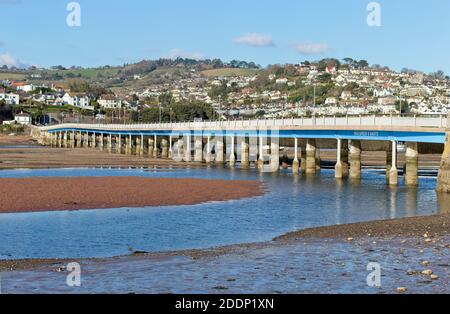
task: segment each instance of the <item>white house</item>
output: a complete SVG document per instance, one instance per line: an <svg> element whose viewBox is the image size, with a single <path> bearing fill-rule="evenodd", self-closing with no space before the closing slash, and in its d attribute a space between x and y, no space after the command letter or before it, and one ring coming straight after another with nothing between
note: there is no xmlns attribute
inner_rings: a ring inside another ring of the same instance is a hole
<svg viewBox="0 0 450 314"><path fill-rule="evenodd" d="M325 101L325 105L335 105L337 104L337 100L336 97L328 97Z"/></svg>
<svg viewBox="0 0 450 314"><path fill-rule="evenodd" d="M30 115L26 113L21 112L20 114L15 115L14 119L16 123L24 125L30 125L32 121L32 119Z"/></svg>
<svg viewBox="0 0 450 314"><path fill-rule="evenodd" d="M20 96L17 94L12 93L8 93L2 92L4 93L0 93L0 100L4 100L7 105L18 105L20 101Z"/></svg>
<svg viewBox="0 0 450 314"><path fill-rule="evenodd" d="M103 108L108 109L118 109L122 108L122 101L113 95L103 95L98 101L99 105Z"/></svg>
<svg viewBox="0 0 450 314"><path fill-rule="evenodd" d="M389 89L385 88L383 89L379 89L381 90L375 89L374 92L374 97L385 97L390 96L392 95L392 91Z"/></svg>
<svg viewBox="0 0 450 314"><path fill-rule="evenodd" d="M22 91L28 93L34 91L36 88L37 87L32 84L26 84L22 85L17 85L17 87L16 87L18 91Z"/></svg>
<svg viewBox="0 0 450 314"><path fill-rule="evenodd" d="M276 84L282 85L287 84L288 80L287 78L280 78L276 80Z"/></svg>
<svg viewBox="0 0 450 314"><path fill-rule="evenodd" d="M83 109L90 110L94 110L94 106L90 106L90 98L85 94L74 94L66 93L63 97L62 99L64 103L69 105Z"/></svg>

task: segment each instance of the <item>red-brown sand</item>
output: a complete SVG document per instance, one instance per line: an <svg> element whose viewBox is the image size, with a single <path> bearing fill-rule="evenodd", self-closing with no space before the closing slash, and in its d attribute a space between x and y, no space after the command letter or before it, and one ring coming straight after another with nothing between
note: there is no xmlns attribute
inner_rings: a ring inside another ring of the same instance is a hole
<svg viewBox="0 0 450 314"><path fill-rule="evenodd" d="M231 200L257 196L264 194L264 189L261 183L254 181L238 181L216 180L188 179L125 177L78 177L76 178L48 178L0 179L0 213L6 213L40 211L71 210L97 209L173 205L192 205L206 202Z"/></svg>

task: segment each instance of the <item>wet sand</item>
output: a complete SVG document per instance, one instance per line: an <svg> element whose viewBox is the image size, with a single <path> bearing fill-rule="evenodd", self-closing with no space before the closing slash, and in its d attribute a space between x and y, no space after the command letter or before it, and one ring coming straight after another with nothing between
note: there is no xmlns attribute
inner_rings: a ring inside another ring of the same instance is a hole
<svg viewBox="0 0 450 314"><path fill-rule="evenodd" d="M0 147L3 146L11 146L18 145L16 146L31 145L37 145L35 141L32 137L24 135L19 135L11 136L3 134L0 134Z"/></svg>
<svg viewBox="0 0 450 314"><path fill-rule="evenodd" d="M178 205L190 205L214 201L223 201L263 195L264 189L261 183L254 181L239 181L172 178L117 177L84 177L68 178L38 178L0 179L0 213L67 210L77 210L115 208Z"/></svg>
<svg viewBox="0 0 450 314"><path fill-rule="evenodd" d="M273 240L278 241L293 240L303 238L331 238L335 239L353 237L381 237L390 236L413 237L421 236L427 233L429 236L450 235L450 213L443 215L439 215L420 217L413 217L390 220L386 220L351 224L322 227L307 229L288 233Z"/></svg>

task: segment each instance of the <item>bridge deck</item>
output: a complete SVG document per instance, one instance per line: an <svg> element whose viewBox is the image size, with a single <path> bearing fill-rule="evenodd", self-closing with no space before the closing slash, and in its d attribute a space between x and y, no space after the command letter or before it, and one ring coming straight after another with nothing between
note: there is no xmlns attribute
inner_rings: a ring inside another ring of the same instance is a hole
<svg viewBox="0 0 450 314"><path fill-rule="evenodd" d="M251 137L262 136L267 136L285 138L315 138L332 139L387 140L408 141L432 143L445 143L445 131L449 122L445 116L389 116L372 115L372 116L317 117L270 120L245 120L175 123L147 124L64 124L41 128L41 130L50 132L69 131L96 132L107 134L116 134L182 136L186 135L203 136L212 136L220 134L228 136L247 136Z"/></svg>

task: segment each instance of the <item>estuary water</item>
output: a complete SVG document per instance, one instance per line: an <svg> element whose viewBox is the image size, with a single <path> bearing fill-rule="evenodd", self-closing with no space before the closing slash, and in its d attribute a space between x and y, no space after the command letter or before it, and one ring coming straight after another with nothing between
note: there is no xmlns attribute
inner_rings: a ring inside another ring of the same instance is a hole
<svg viewBox="0 0 450 314"><path fill-rule="evenodd" d="M216 202L185 206L173 206L31 213L0 214L0 259L109 257L129 254L134 251L159 252L187 249L207 248L240 243L263 242L290 231L312 227L384 219L436 214L448 210L438 202L435 190L436 177L421 177L419 189L407 188L401 184L398 188L388 188L383 171L373 170L364 170L362 180L357 182L349 180L335 181L334 171L324 169L315 177L293 176L288 169L275 174L259 174L256 169L244 170L224 168L187 169L133 168L120 169L106 168L19 170L0 170L0 178L107 176L140 176L147 177L257 180L263 182L267 190L266 195L236 201Z"/></svg>

